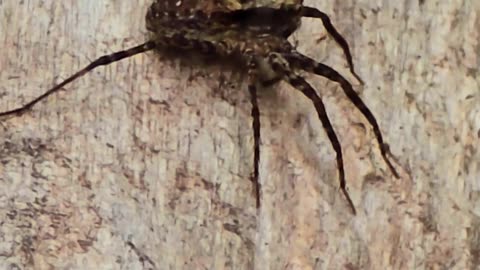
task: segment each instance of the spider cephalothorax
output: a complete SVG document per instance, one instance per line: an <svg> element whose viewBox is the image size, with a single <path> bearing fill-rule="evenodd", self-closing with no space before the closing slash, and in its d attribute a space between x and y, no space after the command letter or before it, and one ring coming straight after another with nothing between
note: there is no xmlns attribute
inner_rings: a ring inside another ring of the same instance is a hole
<svg viewBox="0 0 480 270"><path fill-rule="evenodd" d="M257 90L259 86L271 85L281 80L286 81L312 101L320 120L335 151L339 175L340 187L354 213L355 208L346 189L343 161L341 146L330 122L321 98L307 81L299 75L299 71L307 71L339 83L345 94L366 118L372 127L380 148L381 154L394 176L399 176L387 158L388 150L374 116L353 89L352 85L341 75L329 66L320 63L298 52L287 39L299 26L302 17L320 18L327 31L342 48L352 73L361 83L360 79L355 73L348 44L332 25L327 15L317 9L304 6L301 0L158 0L150 6L146 16L147 29L152 33L150 40L138 46L98 58L86 67L25 105L12 110L0 113L0 117L10 115L21 115L37 103L60 89L67 84L84 75L96 67L109 64L153 49L170 48L177 50L191 51L239 63L248 75L248 88L251 95L254 145L254 171L252 179L255 186L256 205L260 205L259 163L260 157L260 114L257 101Z"/></svg>

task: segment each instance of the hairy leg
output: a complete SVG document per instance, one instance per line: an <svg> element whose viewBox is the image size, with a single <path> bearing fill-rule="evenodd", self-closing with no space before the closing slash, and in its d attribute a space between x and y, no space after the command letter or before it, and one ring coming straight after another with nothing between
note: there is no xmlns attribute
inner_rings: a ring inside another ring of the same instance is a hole
<svg viewBox="0 0 480 270"><path fill-rule="evenodd" d="M26 104L11 110L6 111L0 113L0 117L9 116L18 116L24 113L33 107L37 103L41 101L51 95L57 92L63 87L68 84L83 76L91 71L96 68L103 65L108 65L114 62L127 58L131 57L137 54L140 54L153 49L157 46L153 41L149 41L145 43L129 49L102 56L92 62L84 68L71 76L59 84L46 91L46 92L34 99L30 101Z"/></svg>
<svg viewBox="0 0 480 270"><path fill-rule="evenodd" d="M129 49L102 56L98 58L79 71L72 75L68 78L34 99L23 105L11 110L0 112L0 117L9 116L18 116L31 109L34 105L53 94L57 92L66 85L78 79L98 67L108 65L126 58L158 48L158 46L176 48L186 50L196 49L200 52L209 55L214 54L220 50L226 49L221 46L221 44L215 44L211 42L202 40L190 39L178 34L175 34L171 36L163 36L162 39L156 39L148 41L142 44Z"/></svg>
<svg viewBox="0 0 480 270"><path fill-rule="evenodd" d="M341 145L329 119L323 102L320 96L316 92L314 88L302 77L289 70L288 63L284 62L282 58L277 55L271 54L269 59L273 69L279 73L284 75L284 79L294 87L304 94L307 98L311 100L317 112L319 118L325 130L334 150L336 153L336 158L339 177L340 187L354 215L356 215L356 210L346 188L346 184L343 159Z"/></svg>
<svg viewBox="0 0 480 270"><path fill-rule="evenodd" d="M254 84L250 84L249 89L251 100L252 108L251 115L253 120L252 122L254 145L254 170L252 182L254 183L255 187L256 207L259 208L260 206L260 192L261 186L259 182L259 173L260 151L260 114L257 101L257 89Z"/></svg>
<svg viewBox="0 0 480 270"><path fill-rule="evenodd" d="M283 55L294 69L302 69L327 78L332 81L339 83L344 92L350 100L365 117L372 127L378 143L382 156L392 173L398 179L399 175L387 157L389 150L388 144L384 143L383 137L376 119L373 114L359 96L353 89L352 85L340 74L332 68L324 64L318 62L297 52Z"/></svg>
<svg viewBox="0 0 480 270"><path fill-rule="evenodd" d="M362 79L355 73L354 66L352 58L349 47L347 41L343 37L335 28L331 22L328 15L315 8L304 6L301 9L301 14L303 17L320 18L324 26L327 31L334 39L337 43L342 49L348 62L349 68L351 72L359 82L363 85L364 83Z"/></svg>
<svg viewBox="0 0 480 270"><path fill-rule="evenodd" d="M259 182L259 173L260 151L260 113L258 105L257 89L256 85L257 79L256 73L258 69L254 60L249 61L248 70L249 83L248 88L250 95L250 99L252 106L251 114L252 118L252 122L254 145L254 158L253 162L254 168L252 179L251 179L254 185L254 190L256 201L256 207L259 208L260 206L260 198L261 186Z"/></svg>

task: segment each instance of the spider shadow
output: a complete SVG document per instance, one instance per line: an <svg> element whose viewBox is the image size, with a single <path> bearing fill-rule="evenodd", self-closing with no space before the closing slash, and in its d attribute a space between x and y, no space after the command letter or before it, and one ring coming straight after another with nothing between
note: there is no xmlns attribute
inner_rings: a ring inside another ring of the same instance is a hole
<svg viewBox="0 0 480 270"><path fill-rule="evenodd" d="M223 59L215 55L207 55L199 54L195 52L170 48L160 48L155 51L155 56L164 63L174 67L178 67L186 76L188 83L200 78L206 79L208 87L212 90L209 94L228 103L232 106L235 106L244 113L250 114L250 99L248 93L246 68L242 62L235 58ZM260 98L276 104L284 99L279 99L275 89L280 84L275 84L261 89Z"/></svg>

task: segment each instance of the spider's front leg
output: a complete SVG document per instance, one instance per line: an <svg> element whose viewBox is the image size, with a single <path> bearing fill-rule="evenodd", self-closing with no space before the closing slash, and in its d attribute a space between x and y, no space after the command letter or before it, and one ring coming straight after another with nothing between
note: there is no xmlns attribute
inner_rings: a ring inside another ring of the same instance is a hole
<svg viewBox="0 0 480 270"><path fill-rule="evenodd" d="M360 76L356 74L352 58L349 47L347 41L343 37L336 29L331 22L328 15L315 8L310 7L306 6L302 6L300 9L300 13L302 17L320 18L324 26L327 31L333 38L342 49L344 53L348 63L350 71L359 82L363 85L364 83Z"/></svg>
<svg viewBox="0 0 480 270"><path fill-rule="evenodd" d="M399 175L387 157L389 150L388 144L384 143L383 137L376 119L373 114L356 92L353 89L352 85L340 74L332 68L324 64L318 62L297 52L293 52L288 54L283 54L283 56L294 69L302 69L324 77L336 82L339 83L344 92L349 99L355 106L365 117L372 127L378 143L382 156L392 173L398 179Z"/></svg>
<svg viewBox="0 0 480 270"><path fill-rule="evenodd" d="M326 112L325 106L320 96L316 92L314 88L303 78L290 69L289 65L283 57L273 52L269 57L269 61L274 71L283 75L283 79L304 94L308 98L311 100L317 112L319 118L335 151L336 153L336 158L339 176L340 187L354 215L356 215L356 210L346 188L346 184L343 159L341 145Z"/></svg>

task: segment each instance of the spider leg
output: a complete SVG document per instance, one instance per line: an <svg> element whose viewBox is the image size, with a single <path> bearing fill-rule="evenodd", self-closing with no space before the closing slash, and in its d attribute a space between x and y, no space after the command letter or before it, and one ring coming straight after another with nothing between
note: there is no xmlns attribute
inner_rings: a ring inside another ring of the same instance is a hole
<svg viewBox="0 0 480 270"><path fill-rule="evenodd" d="M252 124L254 144L254 171L251 180L254 185L254 190L256 201L257 210L260 206L261 200L260 201L261 193L261 185L259 181L259 173L260 151L260 113L258 105L257 87L258 77L258 66L252 51L247 52L248 70L248 75L249 83L248 88L250 95L250 99L252 106L251 114L252 118Z"/></svg>
<svg viewBox="0 0 480 270"><path fill-rule="evenodd" d="M151 40L139 45L126 50L119 51L114 53L102 56L98 58L82 69L60 83L56 85L42 94L24 105L8 111L0 112L0 117L17 115L18 116L24 113L30 109L36 104L44 99L60 90L63 87L88 73L99 66L108 65L126 58L152 50L160 46L176 48L184 50L198 49L200 51L206 54L213 54L220 49L221 50L225 50L228 48L218 47L221 45L206 41L187 38L179 34L175 34L171 36L164 36L160 39Z"/></svg>
<svg viewBox="0 0 480 270"><path fill-rule="evenodd" d="M27 111L33 107L37 103L58 91L63 87L68 84L77 79L83 76L97 67L104 65L108 65L114 62L154 49L156 46L155 42L149 41L145 43L129 49L120 51L107 55L102 56L92 62L84 68L74 74L60 83L56 85L41 95L27 103L17 108L0 113L0 117L9 116L19 116Z"/></svg>
<svg viewBox="0 0 480 270"><path fill-rule="evenodd" d="M317 18L321 19L324 26L327 31L334 39L344 52L346 58L351 72L358 81L363 85L364 83L360 76L356 74L349 47L347 42L339 32L335 28L331 22L328 15L315 8L310 7L306 6L301 6L301 16L306 17Z"/></svg>
<svg viewBox="0 0 480 270"><path fill-rule="evenodd" d="M257 100L257 89L254 83L250 83L248 87L250 94L251 102L252 106L251 115L253 120L252 123L254 143L254 171L252 181L255 187L254 189L256 200L256 207L259 208L260 206L260 192L261 186L259 182L259 173L260 151L260 113Z"/></svg>
<svg viewBox="0 0 480 270"><path fill-rule="evenodd" d="M352 85L340 74L332 68L324 64L318 62L297 52L289 54L282 54L294 68L302 69L327 78L332 81L339 83L344 92L357 109L363 114L372 127L378 143L382 156L395 178L399 178L399 175L387 157L389 150L388 144L384 143L383 137L376 119L370 110L355 91L353 89Z"/></svg>
<svg viewBox="0 0 480 270"><path fill-rule="evenodd" d="M324 104L320 96L316 92L315 90L305 79L291 71L287 63L281 63L276 60L282 61L282 59L276 55L272 54L269 59L274 70L284 75L284 79L295 88L304 94L307 98L311 100L317 112L319 118L336 153L336 158L339 175L340 188L346 199L354 215L356 215L356 210L354 205L346 188L346 184L343 159L341 145L330 121Z"/></svg>

